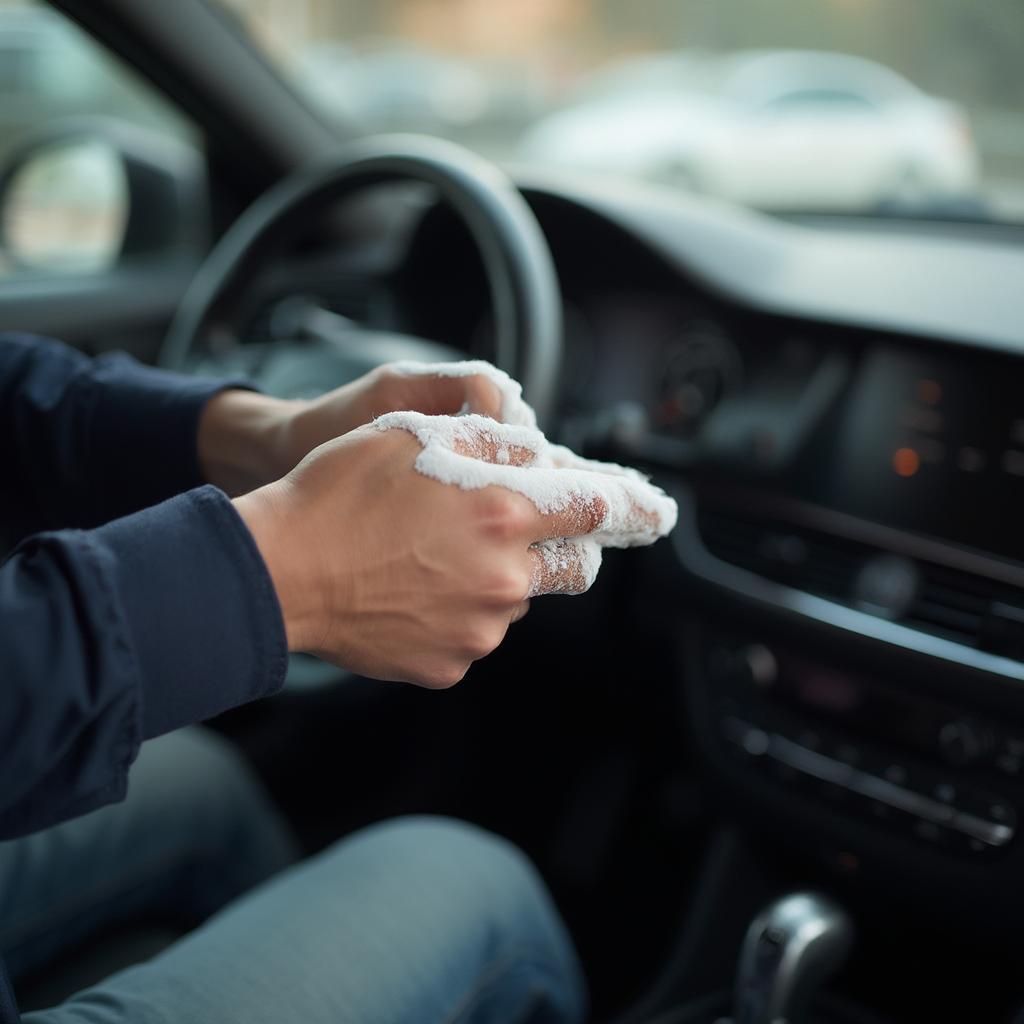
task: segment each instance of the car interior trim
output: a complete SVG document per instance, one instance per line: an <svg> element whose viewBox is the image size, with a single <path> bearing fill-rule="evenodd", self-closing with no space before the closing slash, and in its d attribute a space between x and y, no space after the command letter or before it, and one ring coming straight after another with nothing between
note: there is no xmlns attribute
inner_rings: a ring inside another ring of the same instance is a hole
<svg viewBox="0 0 1024 1024"><path fill-rule="evenodd" d="M719 488L702 484L700 494L721 498L728 507L747 508L755 499L759 512L795 526L804 526L824 533L865 544L908 557L927 561L1024 589L1024 565L1015 563L885 525L793 498L759 492L755 495L739 488Z"/></svg>
<svg viewBox="0 0 1024 1024"><path fill-rule="evenodd" d="M1024 682L1024 664L917 630L769 580L716 558L704 546L696 524L697 503L693 491L682 484L672 489L680 508L679 523L671 537L677 555L684 569L695 577L769 609L775 608L821 624L914 653L1017 682Z"/></svg>

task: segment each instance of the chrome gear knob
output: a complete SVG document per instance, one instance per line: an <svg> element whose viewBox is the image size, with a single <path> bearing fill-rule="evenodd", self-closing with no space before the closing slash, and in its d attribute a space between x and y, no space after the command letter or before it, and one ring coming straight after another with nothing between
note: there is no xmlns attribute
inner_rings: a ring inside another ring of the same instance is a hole
<svg viewBox="0 0 1024 1024"><path fill-rule="evenodd" d="M826 979L843 964L852 946L854 930L848 914L831 899L816 893L795 893L780 899L765 908L749 926L740 955L734 995L734 1024L805 1024L809 1004Z"/></svg>

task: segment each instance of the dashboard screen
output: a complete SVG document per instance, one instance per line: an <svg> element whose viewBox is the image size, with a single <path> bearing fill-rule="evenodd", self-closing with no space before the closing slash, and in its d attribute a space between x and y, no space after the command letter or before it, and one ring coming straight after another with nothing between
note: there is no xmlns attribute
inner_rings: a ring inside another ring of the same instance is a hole
<svg viewBox="0 0 1024 1024"><path fill-rule="evenodd" d="M801 488L808 499L872 520L953 541L1024 561L1024 376L1011 361L969 361L924 352L916 352L880 346L866 352L833 433L827 430L828 443L815 445L813 463L803 475Z"/></svg>

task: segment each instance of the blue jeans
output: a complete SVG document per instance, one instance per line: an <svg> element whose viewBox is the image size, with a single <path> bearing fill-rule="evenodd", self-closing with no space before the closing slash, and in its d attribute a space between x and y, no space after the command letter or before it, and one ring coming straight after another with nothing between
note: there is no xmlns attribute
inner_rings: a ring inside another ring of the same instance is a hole
<svg viewBox="0 0 1024 1024"><path fill-rule="evenodd" d="M467 824L427 817L401 819L369 828L298 865L286 827L243 762L224 741L198 730L189 730L146 744L132 774L128 800L37 835L0 844L0 942L14 980L100 928L147 913L200 918L217 910L204 924L151 960L119 972L54 1008L26 1014L26 1024L291 1024L399 1024L403 1022L475 1022L501 1024L581 1021L585 1011L584 985L571 944L538 875L523 855L508 843Z"/></svg>

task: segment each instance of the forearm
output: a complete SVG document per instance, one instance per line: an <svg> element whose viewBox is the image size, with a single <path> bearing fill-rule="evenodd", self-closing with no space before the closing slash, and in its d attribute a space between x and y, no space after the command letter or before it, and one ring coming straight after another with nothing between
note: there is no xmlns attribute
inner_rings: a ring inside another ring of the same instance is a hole
<svg viewBox="0 0 1024 1024"><path fill-rule="evenodd" d="M197 436L202 408L227 384L159 371L118 355L94 360L50 340L27 336L0 336L0 479L4 482L1 514L20 537L44 528L96 525L204 483L198 459Z"/></svg>
<svg viewBox="0 0 1024 1024"><path fill-rule="evenodd" d="M269 694L282 685L286 664L285 636L271 581L249 533L222 493L203 487L93 531L67 531L30 538L0 569L0 776L6 780L0 798L0 838L32 831L122 797L128 768L142 740L209 717L238 704Z"/></svg>
<svg viewBox="0 0 1024 1024"><path fill-rule="evenodd" d="M205 481L216 485L230 495L244 494L282 476L292 468L296 460L289 450L290 420L302 404L243 390L225 390L211 398L204 408L199 421L197 440L199 466Z"/></svg>

